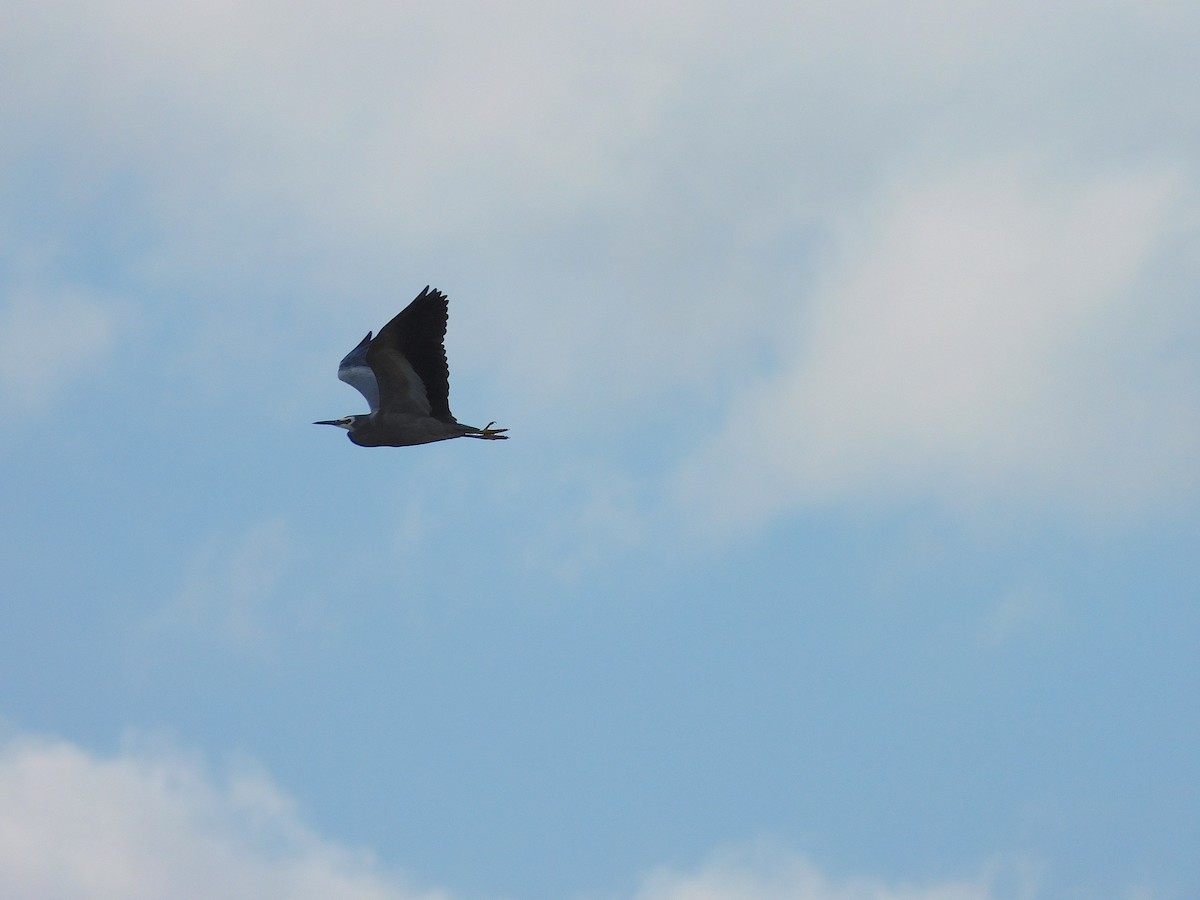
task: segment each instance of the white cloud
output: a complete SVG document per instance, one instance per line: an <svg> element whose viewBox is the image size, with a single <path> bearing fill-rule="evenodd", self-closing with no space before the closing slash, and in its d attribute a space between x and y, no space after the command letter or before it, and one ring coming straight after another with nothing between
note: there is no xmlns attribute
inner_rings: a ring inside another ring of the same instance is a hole
<svg viewBox="0 0 1200 900"><path fill-rule="evenodd" d="M993 900L997 897L984 877L923 885L898 884L865 877L836 878L823 873L802 857L781 850L756 847L747 850L728 851L718 854L694 873L662 869L651 875L636 894L633 900Z"/></svg>
<svg viewBox="0 0 1200 900"><path fill-rule="evenodd" d="M1155 281L1173 247L1194 235L1194 222L1182 216L1176 199L1193 188L1176 174L1155 169L1056 178L1021 159L988 162L914 183L902 179L878 205L845 217L839 231L838 260L789 330L778 372L745 389L720 432L685 465L678 484L685 500L727 524L754 522L799 506L839 501L936 499L952 507L985 503L1097 513L1126 512L1195 492L1200 474L1193 463L1200 451L1200 361L1188 343L1200 338L1191 301Z"/></svg>
<svg viewBox="0 0 1200 900"><path fill-rule="evenodd" d="M237 210L258 225L317 226L324 237L347 231L354 240L419 241L505 220L517 210L526 218L573 207L613 165L612 152L650 112L669 78L652 55L637 54L592 71L615 31L643 28L653 48L672 44L674 29L637 3L618 4L585 18L559 6L531 2L502 8L479 3L417 4L401 8L351 2L334 17L321 4L273 2L186 4L165 8L100 0L73 2L68 20L27 2L0 45L21 76L0 104L0 112L27 125L9 154L42 150L66 132L87 133L87 146L53 145L77 172L107 170L137 162L153 210L175 228L225 226L228 246L237 245L243 221L215 220Z"/></svg>
<svg viewBox="0 0 1200 900"><path fill-rule="evenodd" d="M264 897L297 900L448 900L450 893L415 889L398 873L386 869L367 850L347 848L317 833L304 819L293 800L257 766L244 762L214 774L199 757L152 740L129 740L119 755L99 756L68 742L18 736L0 743L0 896L36 900L259 900ZM991 875L919 885L897 884L874 878L826 876L805 859L784 850L758 847L718 853L694 872L661 868L645 878L630 900L994 900ZM1032 889L1025 887L1012 896L1033 897Z"/></svg>
<svg viewBox="0 0 1200 900"><path fill-rule="evenodd" d="M0 748L0 895L25 900L253 900L276 897L291 900L430 900L447 895L410 889L398 876L384 871L367 852L348 850L315 834L303 821L293 801L259 771L242 767L218 781L194 757L152 748L135 749L114 757L98 757L66 742L18 738Z"/></svg>

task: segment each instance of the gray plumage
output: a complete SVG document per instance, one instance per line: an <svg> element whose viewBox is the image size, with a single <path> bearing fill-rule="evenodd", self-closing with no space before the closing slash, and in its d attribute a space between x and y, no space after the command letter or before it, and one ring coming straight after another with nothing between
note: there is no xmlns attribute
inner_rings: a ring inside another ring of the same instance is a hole
<svg viewBox="0 0 1200 900"><path fill-rule="evenodd" d="M459 423L448 410L449 376L444 344L449 304L444 294L427 286L408 306L385 325L373 339L371 332L343 359L338 370L338 378L360 391L369 404L370 413L313 423L345 428L351 441L361 446L406 446L463 437L491 440L506 440L505 429L493 429L494 421L481 429Z"/></svg>

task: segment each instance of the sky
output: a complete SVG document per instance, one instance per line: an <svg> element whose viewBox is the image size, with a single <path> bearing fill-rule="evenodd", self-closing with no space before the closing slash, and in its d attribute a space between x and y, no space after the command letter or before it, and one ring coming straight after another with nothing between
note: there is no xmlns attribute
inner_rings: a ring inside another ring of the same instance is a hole
<svg viewBox="0 0 1200 900"><path fill-rule="evenodd" d="M1200 131L1200 7L1171 0L680 3L410 2L4 0L0 65L0 895L38 900L239 900L1190 900L1200 893ZM314 421L365 411L362 398L335 378L337 361L429 284L450 295L451 408L464 423L508 427L511 440L362 450Z"/></svg>

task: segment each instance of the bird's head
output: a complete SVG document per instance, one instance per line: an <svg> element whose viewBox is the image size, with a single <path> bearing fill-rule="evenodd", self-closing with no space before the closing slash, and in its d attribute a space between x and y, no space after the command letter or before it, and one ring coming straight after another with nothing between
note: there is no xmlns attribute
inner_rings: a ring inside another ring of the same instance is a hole
<svg viewBox="0 0 1200 900"><path fill-rule="evenodd" d="M324 420L315 422L312 424L336 426L345 429L350 432L354 431L360 421L369 418L369 416L363 415L351 415L335 420Z"/></svg>

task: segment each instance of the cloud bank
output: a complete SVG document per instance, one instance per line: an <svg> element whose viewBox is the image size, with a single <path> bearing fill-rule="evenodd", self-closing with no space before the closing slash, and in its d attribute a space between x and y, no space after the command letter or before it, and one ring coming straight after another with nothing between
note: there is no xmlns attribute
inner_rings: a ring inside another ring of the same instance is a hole
<svg viewBox="0 0 1200 900"><path fill-rule="evenodd" d="M1119 515L1195 493L1200 474L1192 462L1200 452L1200 365L1190 341L1197 319L1189 300L1159 280L1173 248L1192 234L1177 201L1185 189L1172 171L1138 169L1082 179L1048 173L1021 161L1004 158L894 187L868 216L852 217L841 226L833 263L815 294L794 320L777 371L751 385L735 399L723 428L682 468L679 485L687 500L733 522L767 516L794 507L883 498L904 501L930 497L950 506L1015 505Z"/></svg>
<svg viewBox="0 0 1200 900"><path fill-rule="evenodd" d="M312 831L290 797L259 769L245 763L218 777L193 755L145 742L114 756L98 756L68 742L20 736L9 738L0 749L0 895L28 900L260 900L267 897L307 900L451 900L447 891L414 888L400 874L387 870L368 851L347 848ZM994 900L984 878L921 886L895 886L873 878L829 878L803 859L782 851L756 849L751 852L722 853L693 873L662 869L648 876L629 900Z"/></svg>
<svg viewBox="0 0 1200 900"><path fill-rule="evenodd" d="M584 13L533 1L498 9L475 2L388 7L353 2L332 20L319 5L257 2L163 7L78 0L68 10L22 1L0 42L15 78L0 102L6 232L52 247L55 260L94 256L119 236L106 272L151 308L164 294L183 298L167 345L194 379L253 385L293 409L317 382L292 376L297 354L331 359L380 317L379 306L435 280L471 310L451 327L457 386L480 374L536 441L587 429L608 445L674 438L659 454L681 508L718 528L739 529L840 500L1051 509L1075 518L1135 516L1197 494L1200 328L1194 308L1198 128L1190 111L1197 13L1185 3L1059 3L1051 16L1037 3L818 3L747 10L734 4L614 4ZM363 317L334 342L327 329L350 309ZM5 371L9 392L30 396L29 379Z"/></svg>

